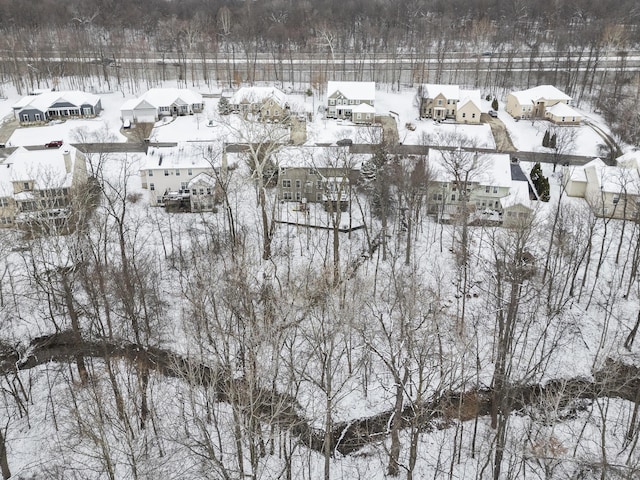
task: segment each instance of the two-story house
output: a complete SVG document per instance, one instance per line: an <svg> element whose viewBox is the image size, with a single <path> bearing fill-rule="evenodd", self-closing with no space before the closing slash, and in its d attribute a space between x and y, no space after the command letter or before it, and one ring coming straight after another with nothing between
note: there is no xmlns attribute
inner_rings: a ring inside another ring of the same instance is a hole
<svg viewBox="0 0 640 480"><path fill-rule="evenodd" d="M267 122L283 122L288 121L290 114L290 106L284 93L279 89L275 87L242 87L233 95L229 101L229 107L232 112L246 115L250 114L254 115L257 120Z"/></svg>
<svg viewBox="0 0 640 480"><path fill-rule="evenodd" d="M102 110L101 99L96 95L79 91L45 91L35 95L29 95L23 98L13 106L14 117L22 124L44 123L54 119L81 118L91 118L97 116Z"/></svg>
<svg viewBox="0 0 640 480"><path fill-rule="evenodd" d="M172 147L149 147L144 163L140 169L142 188L148 191L150 205L164 206L166 200L180 200L180 204L184 206L187 210L191 208L191 195L194 189L197 189L196 193L205 197L201 199L195 199L196 210L204 210L203 206L211 199L206 196L214 195L215 177L215 170L218 166L218 154L210 142L184 142ZM208 178L200 174L205 174Z"/></svg>
<svg viewBox="0 0 640 480"><path fill-rule="evenodd" d="M338 208L345 210L348 206L351 195L351 189L359 177L360 166L372 155L350 154L348 148L332 146L328 147L310 146L305 147L285 148L278 152L277 164L279 168L277 190L278 199L284 202L297 202L302 204L315 203L322 203L327 210Z"/></svg>
<svg viewBox="0 0 640 480"><path fill-rule="evenodd" d="M425 84L418 87L418 100L420 115L423 118L432 118L435 120L443 120L447 119L454 120L461 123L480 123L481 107L480 92L476 90L461 90L457 85Z"/></svg>
<svg viewBox="0 0 640 480"><path fill-rule="evenodd" d="M562 176L566 179L564 188L568 196L584 198L595 215L599 217L633 220L638 220L640 213L640 175L638 167L639 152L631 152L620 157L616 166L606 165L601 159L597 158L582 166L576 166L564 167Z"/></svg>
<svg viewBox="0 0 640 480"><path fill-rule="evenodd" d="M140 97L126 101L121 108L121 119L123 122L127 120L133 123L154 122L165 116L179 116L192 114L202 112L204 107L202 96L198 93L188 89L168 88L155 88L148 91Z"/></svg>
<svg viewBox="0 0 640 480"><path fill-rule="evenodd" d="M86 160L83 154L72 146L65 144L60 149L30 150L20 147L0 163L0 227L11 227L30 228L34 226L66 226L74 213L72 201L74 194L88 182Z"/></svg>
<svg viewBox="0 0 640 480"><path fill-rule="evenodd" d="M442 150L430 149L428 158L429 168L432 173L432 178L427 203L429 213L436 215L441 219L448 219L459 215L464 207L470 216L477 211L496 212L499 216L502 212L501 199L509 195L512 184L510 155L506 154L488 154L459 150Z"/></svg>
<svg viewBox="0 0 640 480"><path fill-rule="evenodd" d="M506 111L513 117L517 119L533 118L548 119L560 124L576 124L580 123L581 116L576 110L570 107L571 97L567 95L552 85L542 85L525 90L510 92L507 97Z"/></svg>
<svg viewBox="0 0 640 480"><path fill-rule="evenodd" d="M333 119L346 119L358 124L371 124L375 122L375 82L329 81L327 89L327 104L326 117Z"/></svg>

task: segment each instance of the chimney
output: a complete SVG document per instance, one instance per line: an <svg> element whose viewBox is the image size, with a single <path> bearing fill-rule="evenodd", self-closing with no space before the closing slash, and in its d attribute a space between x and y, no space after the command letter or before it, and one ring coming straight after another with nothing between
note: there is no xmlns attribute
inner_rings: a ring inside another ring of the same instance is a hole
<svg viewBox="0 0 640 480"><path fill-rule="evenodd" d="M72 170L72 161L70 152L68 148L65 148L63 152L63 156L65 165L65 169L67 174L70 174Z"/></svg>

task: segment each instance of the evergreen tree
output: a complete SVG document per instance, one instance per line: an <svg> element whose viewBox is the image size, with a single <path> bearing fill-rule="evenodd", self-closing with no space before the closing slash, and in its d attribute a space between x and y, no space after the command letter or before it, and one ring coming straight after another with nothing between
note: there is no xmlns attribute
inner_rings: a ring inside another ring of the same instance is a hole
<svg viewBox="0 0 640 480"><path fill-rule="evenodd" d="M538 161L532 169L530 173L530 177L539 198L543 201L548 202L550 198L550 184L548 178L543 175L540 163Z"/></svg>
<svg viewBox="0 0 640 480"><path fill-rule="evenodd" d="M555 132L550 138L548 146L549 147L553 149L555 149L557 144L557 135Z"/></svg>
<svg viewBox="0 0 640 480"><path fill-rule="evenodd" d="M549 130L546 130L542 141L542 146L545 147L549 147L550 135Z"/></svg>
<svg viewBox="0 0 640 480"><path fill-rule="evenodd" d="M491 106L494 111L498 111L499 107L499 105L497 100L498 99L494 97L493 101L492 102Z"/></svg>
<svg viewBox="0 0 640 480"><path fill-rule="evenodd" d="M222 115L226 115L230 114L230 107L229 102L227 98L223 96L224 97L221 97L218 105L219 113Z"/></svg>

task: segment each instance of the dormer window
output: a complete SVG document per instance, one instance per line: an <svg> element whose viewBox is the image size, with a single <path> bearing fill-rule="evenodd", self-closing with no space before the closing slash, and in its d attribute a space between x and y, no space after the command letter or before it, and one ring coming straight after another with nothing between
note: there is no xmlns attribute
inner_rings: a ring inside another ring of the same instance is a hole
<svg viewBox="0 0 640 480"><path fill-rule="evenodd" d="M29 190L31 189L30 184L29 182L24 182L23 185L23 189L25 190Z"/></svg>

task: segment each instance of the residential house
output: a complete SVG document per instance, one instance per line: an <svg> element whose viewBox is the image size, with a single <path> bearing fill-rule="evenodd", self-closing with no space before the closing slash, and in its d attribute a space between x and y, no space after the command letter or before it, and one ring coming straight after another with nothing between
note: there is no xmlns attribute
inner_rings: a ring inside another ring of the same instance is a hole
<svg viewBox="0 0 640 480"><path fill-rule="evenodd" d="M60 149L30 150L20 147L0 162L0 227L12 227L29 228L33 226L66 226L73 213L72 202L73 192L86 184L88 176L85 156L80 151L65 143Z"/></svg>
<svg viewBox="0 0 640 480"><path fill-rule="evenodd" d="M571 101L570 97L555 87L550 85L541 85L530 89L512 92L507 95L506 111L513 117L517 119L534 118L548 118L546 114L548 109L558 104L564 104L568 106Z"/></svg>
<svg viewBox="0 0 640 480"><path fill-rule="evenodd" d="M476 90L462 90L456 85L425 84L418 88L418 99L420 107L420 116L423 118L432 118L435 120L443 120L447 119L454 120L461 123L480 123L481 105L480 92Z"/></svg>
<svg viewBox="0 0 640 480"><path fill-rule="evenodd" d="M457 109L457 104L460 99L460 87L455 85L425 84L418 88L420 111L421 118L432 118L435 120L456 119Z"/></svg>
<svg viewBox="0 0 640 480"><path fill-rule="evenodd" d="M200 193L200 187L204 189L202 194L209 194L206 177L200 177L196 182L192 183L200 174L205 174L213 178L217 165L212 165L212 159L217 158L217 153L210 142L184 142L172 147L149 147L146 158L140 170L142 188L148 191L150 205L164 206L167 199L174 200L179 199L183 209L190 209L192 188L198 188L198 196ZM198 199L195 204L202 204Z"/></svg>
<svg viewBox="0 0 640 480"><path fill-rule="evenodd" d="M101 99L96 95L79 91L45 91L35 95L29 95L23 98L13 106L14 115L16 119L22 124L44 123L54 119L81 118L91 118L97 116L102 110Z"/></svg>
<svg viewBox="0 0 640 480"><path fill-rule="evenodd" d="M512 184L510 155L506 154L483 154L476 152L457 150L444 150L430 149L428 159L430 169L433 173L433 178L427 200L427 205L429 213L436 215L441 219L449 219L454 218L461 214L463 205L471 217L477 212L501 216L503 209L501 200L510 194Z"/></svg>
<svg viewBox="0 0 640 480"><path fill-rule="evenodd" d="M566 179L565 190L568 196L584 198L596 216L609 218L633 220L638 220L640 215L640 177L636 152L619 157L617 166L606 165L601 159L597 158L582 166L564 167L563 174Z"/></svg>
<svg viewBox="0 0 640 480"><path fill-rule="evenodd" d="M375 82L329 81L327 89L327 106L326 117L334 119L346 119L358 124L371 124L375 122Z"/></svg>
<svg viewBox="0 0 640 480"><path fill-rule="evenodd" d="M188 182L188 189L190 192L190 209L192 212L203 211L213 211L217 202L216 191L216 183L215 179L211 174L203 172L197 175Z"/></svg>
<svg viewBox="0 0 640 480"><path fill-rule="evenodd" d="M520 227L529 223L535 208L535 203L538 199L536 190L531 183L530 178L526 175L517 161L512 161L510 166L511 170L511 187L508 195L500 199L502 211L502 225L506 227Z"/></svg>
<svg viewBox="0 0 640 480"><path fill-rule="evenodd" d="M277 164L279 168L277 190L278 199L285 202L298 202L302 204L313 203L323 203L327 210L334 208L346 209L349 203L351 188L358 179L360 168L363 162L371 158L369 154L361 154L355 155L348 153L348 148L332 146L328 147L310 146L285 148L277 152Z"/></svg>
<svg viewBox="0 0 640 480"><path fill-rule="evenodd" d="M245 115L250 114L254 115L258 120L268 122L279 122L288 121L290 114L290 106L284 93L276 87L242 87L234 94L229 101L229 106L231 111Z"/></svg>
<svg viewBox="0 0 640 480"><path fill-rule="evenodd" d="M202 112L204 107L202 96L200 94L188 89L168 88L155 88L148 91L140 97L126 101L121 108L121 119L123 122L127 120L133 123L154 122L165 116L179 116L192 114Z"/></svg>

